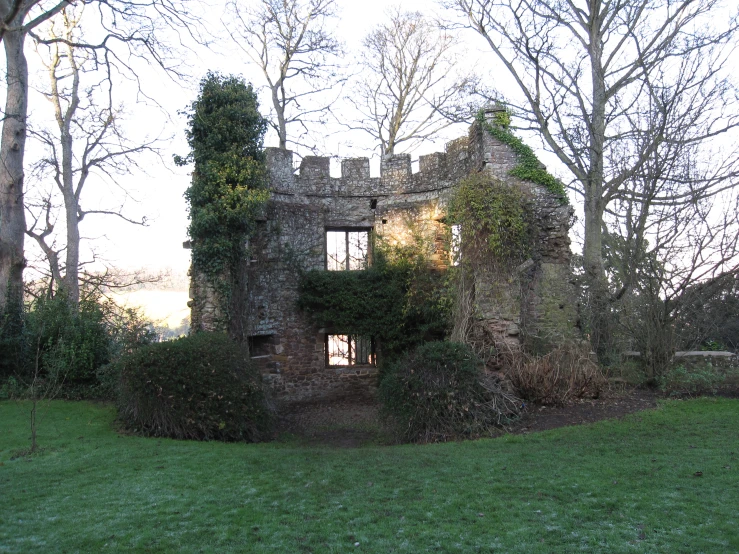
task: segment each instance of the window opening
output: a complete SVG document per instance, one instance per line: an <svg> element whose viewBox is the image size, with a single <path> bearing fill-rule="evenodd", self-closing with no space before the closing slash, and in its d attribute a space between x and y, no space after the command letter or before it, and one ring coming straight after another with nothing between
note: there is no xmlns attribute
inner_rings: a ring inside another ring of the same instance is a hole
<svg viewBox="0 0 739 554"><path fill-rule="evenodd" d="M327 334L325 338L326 367L346 367L358 365L376 365L376 360L374 340L369 337L354 335L339 335Z"/></svg>
<svg viewBox="0 0 739 554"><path fill-rule="evenodd" d="M269 356L272 352L272 346L274 342L274 335L261 335L259 336L249 336L247 339L249 352L251 357Z"/></svg>
<svg viewBox="0 0 739 554"><path fill-rule="evenodd" d="M459 266L461 259L461 252L462 230L460 224L453 224L451 227L451 243L450 248L451 264L454 266Z"/></svg>
<svg viewBox="0 0 739 554"><path fill-rule="evenodd" d="M330 230L326 232L326 269L331 271L354 270L362 270L367 268L369 264L369 230Z"/></svg>

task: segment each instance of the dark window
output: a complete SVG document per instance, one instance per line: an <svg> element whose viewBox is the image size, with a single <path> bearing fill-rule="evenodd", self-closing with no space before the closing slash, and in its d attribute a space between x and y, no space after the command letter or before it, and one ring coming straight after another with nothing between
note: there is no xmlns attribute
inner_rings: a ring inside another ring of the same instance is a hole
<svg viewBox="0 0 739 554"><path fill-rule="evenodd" d="M353 335L343 335L327 334L325 340L325 354L327 367L346 367L360 365L375 365L376 359L374 344L374 340L368 337Z"/></svg>
<svg viewBox="0 0 739 554"><path fill-rule="evenodd" d="M366 269L369 265L369 230L364 229L360 230L326 230L326 269L331 271L352 270L361 270Z"/></svg>
<svg viewBox="0 0 739 554"><path fill-rule="evenodd" d="M272 346L274 342L274 338L273 335L264 335L262 336L250 336L247 338L249 351L251 357L266 356L272 354Z"/></svg>

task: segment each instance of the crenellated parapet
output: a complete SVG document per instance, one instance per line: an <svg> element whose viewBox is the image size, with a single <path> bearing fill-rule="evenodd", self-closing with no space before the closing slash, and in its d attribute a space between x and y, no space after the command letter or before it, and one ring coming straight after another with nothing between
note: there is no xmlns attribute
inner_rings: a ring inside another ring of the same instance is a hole
<svg viewBox="0 0 739 554"><path fill-rule="evenodd" d="M341 159L341 175L333 178L330 174L330 157L304 156L296 169L292 151L275 148L266 148L270 190L277 194L332 196L365 196L372 197L424 192L447 188L470 171L472 159L468 154L469 137L463 137L447 144L445 151L420 156L418 171L413 172L410 154L400 154L385 156L380 160L380 177L372 177L370 173L370 160L366 157Z"/></svg>

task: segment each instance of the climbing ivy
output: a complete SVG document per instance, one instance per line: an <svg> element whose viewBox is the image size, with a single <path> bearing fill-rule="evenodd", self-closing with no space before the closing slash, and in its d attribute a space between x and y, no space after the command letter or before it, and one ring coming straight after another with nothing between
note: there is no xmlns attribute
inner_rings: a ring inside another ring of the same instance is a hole
<svg viewBox="0 0 739 554"><path fill-rule="evenodd" d="M190 225L189 234L192 240L192 261L194 269L205 274L218 291L222 302L223 313L227 315L236 266L243 257L246 239L253 230L255 216L268 197L265 185L265 156L263 148L263 139L267 123L258 110L257 97L251 86L238 77L221 75L209 72L201 81L199 97L185 113L188 119L187 141L192 151L185 157L175 156L175 163L182 165L194 163L191 185L184 194L189 204Z"/></svg>
<svg viewBox="0 0 739 554"><path fill-rule="evenodd" d="M507 110L496 112L494 116L494 124L490 124L486 119L484 110L480 110L477 115L476 120L483 129L496 139L510 147L517 154L518 165L510 171L509 175L541 185L558 197L562 204L567 204L568 200L563 183L542 168L541 163L531 148L524 143L521 139L514 135L510 129L510 114Z"/></svg>
<svg viewBox="0 0 739 554"><path fill-rule="evenodd" d="M442 339L448 332L450 323L450 301L446 292L446 275L430 266L423 247L417 243L402 247L392 247L377 239L374 250L373 266L364 271L308 271L301 274L298 305L320 326L330 326L344 333L374 337L379 342L382 357L386 358L408 350L426 341Z"/></svg>
<svg viewBox="0 0 739 554"><path fill-rule="evenodd" d="M475 173L461 181L449 204L449 220L454 224L460 225L463 260L470 261L477 259L487 260L491 258L498 263L518 264L530 255L532 239L531 234L533 228L530 204L522 191L517 188L498 182L487 173Z"/></svg>
<svg viewBox="0 0 739 554"><path fill-rule="evenodd" d="M298 305L319 327L331 327L344 334L373 336L381 346L381 355L386 359L412 349L423 343L447 337L451 330L460 273L457 268L447 271L436 268L430 262L429 253L435 250L428 236L419 230L410 229L413 240L405 246L391 245L376 237L373 252L373 266L364 271L309 271L301 273ZM494 266L517 264L530 255L533 228L530 202L522 191L499 182L485 173L471 175L461 182L449 205L448 222L461 225L462 234L463 262L475 264L475 259Z"/></svg>

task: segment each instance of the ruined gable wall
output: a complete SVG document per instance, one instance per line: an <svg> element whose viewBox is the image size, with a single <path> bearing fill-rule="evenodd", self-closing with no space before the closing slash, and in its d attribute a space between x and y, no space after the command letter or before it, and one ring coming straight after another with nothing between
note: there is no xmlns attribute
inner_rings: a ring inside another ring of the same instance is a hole
<svg viewBox="0 0 739 554"><path fill-rule="evenodd" d="M569 233L573 212L570 204L562 204L558 197L542 186L511 176L510 172L518 163L516 152L475 125L470 129L470 143L475 145L470 154L483 168L501 182L524 191L532 206L535 232L531 258L508 275L494 275L482 270L475 275L476 302L482 333L495 344L514 349L521 346L532 352L541 353L566 340L580 338L577 297L570 266L571 255ZM486 114L488 124L495 124L494 109Z"/></svg>

